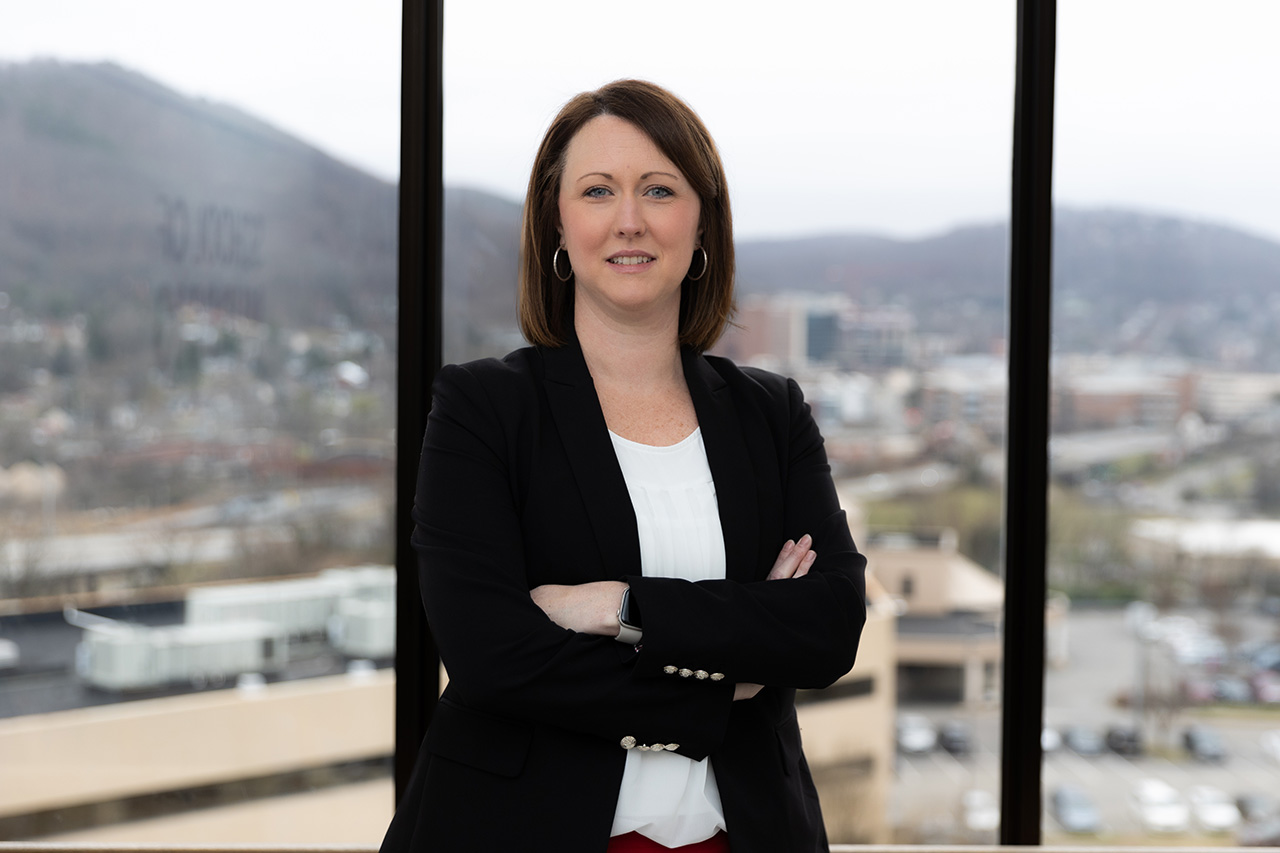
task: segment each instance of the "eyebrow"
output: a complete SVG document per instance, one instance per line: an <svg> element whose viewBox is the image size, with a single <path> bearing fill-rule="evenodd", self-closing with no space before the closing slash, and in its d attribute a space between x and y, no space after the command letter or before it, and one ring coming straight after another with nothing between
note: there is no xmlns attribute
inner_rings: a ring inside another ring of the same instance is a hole
<svg viewBox="0 0 1280 853"><path fill-rule="evenodd" d="M683 180L678 174L671 173L659 170L644 173L640 176L640 180L646 180L655 175L663 175L678 180ZM580 181L593 176L599 176L609 180L614 180L614 176L609 173L595 171L583 174L576 180Z"/></svg>

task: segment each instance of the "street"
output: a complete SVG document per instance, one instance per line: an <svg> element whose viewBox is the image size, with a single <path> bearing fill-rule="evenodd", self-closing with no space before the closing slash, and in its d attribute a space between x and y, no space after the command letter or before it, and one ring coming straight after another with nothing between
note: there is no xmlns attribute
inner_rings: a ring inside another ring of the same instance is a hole
<svg viewBox="0 0 1280 853"><path fill-rule="evenodd" d="M1084 757L1063 746L1045 756L1042 779L1045 798L1060 784L1074 784L1088 793L1100 812L1103 827L1097 835L1071 836L1046 812L1042 824L1046 843L1152 844L1160 838L1144 833L1130 806L1130 792L1139 780L1150 777L1163 779L1184 795L1193 785L1214 785L1233 797L1248 792L1280 795L1280 765L1263 754L1258 740L1264 731L1280 728L1280 709L1217 712L1186 710L1174 720L1166 742L1148 725L1144 730L1148 747L1143 756L1125 757L1109 752ZM958 720L968 725L973 734L973 752L960 758L939 749L922 755L897 755L891 819L902 843L994 842L995 832L971 833L963 827L960 798L965 790L980 789L1000 797L1000 709L967 710L958 706L916 705L899 707L899 713L920 713L934 721ZM1087 610L1070 613L1070 662L1065 667L1046 671L1044 724L1058 730L1070 725L1089 727L1100 734L1109 726L1135 723L1133 711L1117 705L1114 698L1131 688L1136 678L1137 644L1124 630L1122 610ZM1221 735L1230 758L1223 764L1205 764L1190 759L1180 745L1181 730L1195 720L1213 726ZM1195 835L1195 828L1181 839L1207 844L1232 843L1231 835ZM1267 623L1258 623L1253 630L1268 630Z"/></svg>

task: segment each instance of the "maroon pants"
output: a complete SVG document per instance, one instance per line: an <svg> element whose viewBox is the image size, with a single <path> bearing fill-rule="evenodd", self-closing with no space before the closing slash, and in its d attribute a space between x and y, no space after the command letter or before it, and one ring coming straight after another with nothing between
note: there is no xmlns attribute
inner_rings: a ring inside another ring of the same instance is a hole
<svg viewBox="0 0 1280 853"><path fill-rule="evenodd" d="M728 836L723 830L710 839L700 842L675 848L669 848L635 832L628 833L611 838L607 853L657 853L673 849L690 853L730 853Z"/></svg>

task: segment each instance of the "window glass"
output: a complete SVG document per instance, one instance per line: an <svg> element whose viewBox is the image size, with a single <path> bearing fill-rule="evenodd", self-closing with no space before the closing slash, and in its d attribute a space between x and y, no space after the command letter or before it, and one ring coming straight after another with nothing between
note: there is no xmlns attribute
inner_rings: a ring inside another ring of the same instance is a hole
<svg viewBox="0 0 1280 853"><path fill-rule="evenodd" d="M501 354L521 344L514 320L520 207L534 153L549 122L569 97L623 76L650 79L675 91L697 110L716 139L728 171L737 244L739 323L716 352L797 377L819 421L858 544L871 556L871 616L853 672L830 690L800 695L801 725L832 842L994 842L999 769L1001 468L1004 430L1007 233L1016 4L838 4L803 1L756 13L734 2L648 3L640 19L633 10L573 0L553 4L447 3L445 26L445 361Z"/></svg>
<svg viewBox="0 0 1280 853"><path fill-rule="evenodd" d="M1280 621L1280 508L1275 500L1280 442L1276 416L1280 376L1276 284L1280 279L1280 217L1270 200L1280 188L1274 157L1280 134L1269 104L1280 64L1272 39L1280 14L1272 2L1084 2L1059 5L1055 170L1054 306L1049 583L1063 618L1051 637L1045 704L1046 724L1058 733L1044 762L1045 842L1097 844L1276 844L1280 837L1261 817L1274 810L1280 733Z"/></svg>
<svg viewBox="0 0 1280 853"><path fill-rule="evenodd" d="M40 841L199 843L376 843L390 816L394 632L393 505L396 330L396 249L400 33L398 4L252 3L71 2L8 4L0 38L0 380L0 837Z"/></svg>

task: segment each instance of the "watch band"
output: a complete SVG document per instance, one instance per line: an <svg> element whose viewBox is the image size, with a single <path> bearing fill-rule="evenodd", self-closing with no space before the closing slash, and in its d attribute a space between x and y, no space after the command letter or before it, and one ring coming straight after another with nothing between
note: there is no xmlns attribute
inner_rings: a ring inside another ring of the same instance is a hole
<svg viewBox="0 0 1280 853"><path fill-rule="evenodd" d="M617 615L619 626L619 632L615 638L620 642L635 645L641 643L643 632L639 625L629 624L630 612L630 588L628 587L623 592Z"/></svg>

